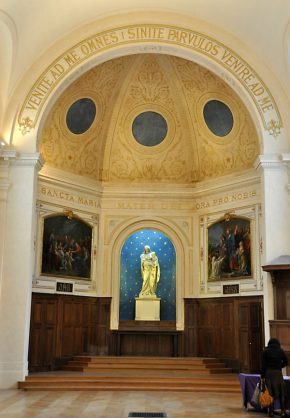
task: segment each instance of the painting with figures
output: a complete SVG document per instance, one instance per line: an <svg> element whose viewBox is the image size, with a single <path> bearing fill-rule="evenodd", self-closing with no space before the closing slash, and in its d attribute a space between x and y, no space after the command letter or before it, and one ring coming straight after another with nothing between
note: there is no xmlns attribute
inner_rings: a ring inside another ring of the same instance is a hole
<svg viewBox="0 0 290 418"><path fill-rule="evenodd" d="M83 221L79 219L62 215L55 215L44 218L42 261L41 274L51 276L89 279L91 275L91 257L92 235L92 227Z"/></svg>
<svg viewBox="0 0 290 418"><path fill-rule="evenodd" d="M246 278L251 276L251 239L250 220L245 218L233 217L226 218L215 223L208 228L208 281L216 281L237 278Z"/></svg>

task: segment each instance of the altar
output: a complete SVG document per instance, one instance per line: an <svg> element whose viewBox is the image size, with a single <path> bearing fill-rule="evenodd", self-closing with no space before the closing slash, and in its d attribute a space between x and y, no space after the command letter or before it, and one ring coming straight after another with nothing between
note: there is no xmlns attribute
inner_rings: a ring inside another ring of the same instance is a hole
<svg viewBox="0 0 290 418"><path fill-rule="evenodd" d="M240 373L239 375L239 379L242 392L243 404L244 408L248 409L250 407L250 401L251 399L255 389L260 379L260 375L258 374L248 374ZM286 404L286 409L289 410L290 408L290 376L284 376L284 380L286 384L287 391ZM280 405L278 400L276 400L274 406L275 409L280 409Z"/></svg>

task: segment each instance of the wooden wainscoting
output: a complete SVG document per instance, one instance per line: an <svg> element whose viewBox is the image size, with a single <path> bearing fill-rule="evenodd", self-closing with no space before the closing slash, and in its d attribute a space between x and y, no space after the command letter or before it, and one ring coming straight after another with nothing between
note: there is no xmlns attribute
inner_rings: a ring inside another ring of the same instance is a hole
<svg viewBox="0 0 290 418"><path fill-rule="evenodd" d="M66 360L78 355L152 356L167 357L207 357L218 358L224 361L235 370L254 373L260 371L260 363L261 353L264 343L263 328L262 297L235 297L204 299L185 299L185 331L177 331L175 322L165 321L159 321L152 323L140 323L140 321L121 321L119 330L110 331L110 298L99 298L64 295L38 294L33 294L32 303L29 354L29 371L44 371L57 369Z"/></svg>
<svg viewBox="0 0 290 418"><path fill-rule="evenodd" d="M273 320L269 321L270 325L270 333L271 337L277 338L281 343L281 345L289 359L289 364L287 368L287 373L289 376L290 372L290 322L289 318L284 320Z"/></svg>
<svg viewBox="0 0 290 418"><path fill-rule="evenodd" d="M33 293L32 298L31 320L30 325L29 359L29 371L44 371L56 369L64 360L77 355L83 355L108 354L109 348L109 339L110 333L109 328L110 298L103 298L83 297L67 295L51 294L41 294Z"/></svg>
<svg viewBox="0 0 290 418"><path fill-rule="evenodd" d="M175 357L182 356L182 336L183 332L176 330L176 325L175 321L120 321L119 329L113 332L115 350L114 354L118 356L146 356L169 357Z"/></svg>
<svg viewBox="0 0 290 418"><path fill-rule="evenodd" d="M225 298L197 299L185 299L185 306L184 356L189 356L212 357L220 358L226 360L234 369L245 372L259 372L261 365L261 354L264 342L263 331L263 324L262 297L229 297Z"/></svg>

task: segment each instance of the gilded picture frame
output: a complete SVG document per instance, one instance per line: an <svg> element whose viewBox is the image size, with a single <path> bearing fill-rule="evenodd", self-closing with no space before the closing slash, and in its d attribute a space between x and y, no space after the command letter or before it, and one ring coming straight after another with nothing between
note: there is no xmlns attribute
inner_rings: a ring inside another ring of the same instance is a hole
<svg viewBox="0 0 290 418"><path fill-rule="evenodd" d="M208 227L208 282L227 280L251 278L252 274L251 234L251 224L250 219L243 217L225 216L224 218L214 223Z"/></svg>
<svg viewBox="0 0 290 418"><path fill-rule="evenodd" d="M93 229L91 225L80 219L69 214L54 214L44 218L41 261L41 275L56 277L84 279L91 280L91 275L92 233Z"/></svg>

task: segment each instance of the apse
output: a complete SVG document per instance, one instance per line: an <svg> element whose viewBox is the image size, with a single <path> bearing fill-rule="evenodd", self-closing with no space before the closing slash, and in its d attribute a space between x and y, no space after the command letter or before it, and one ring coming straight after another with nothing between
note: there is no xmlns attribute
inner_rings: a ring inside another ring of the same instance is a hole
<svg viewBox="0 0 290 418"><path fill-rule="evenodd" d="M120 320L135 320L135 298L138 297L142 286L142 281L140 263L140 255L143 253L145 245L149 245L151 250L155 252L158 258L160 267L160 280L158 284L156 293L157 297L161 299L160 308L160 320L176 320L176 254L174 246L172 242L163 232L153 229L141 229L128 236L123 245L120 256Z"/></svg>

